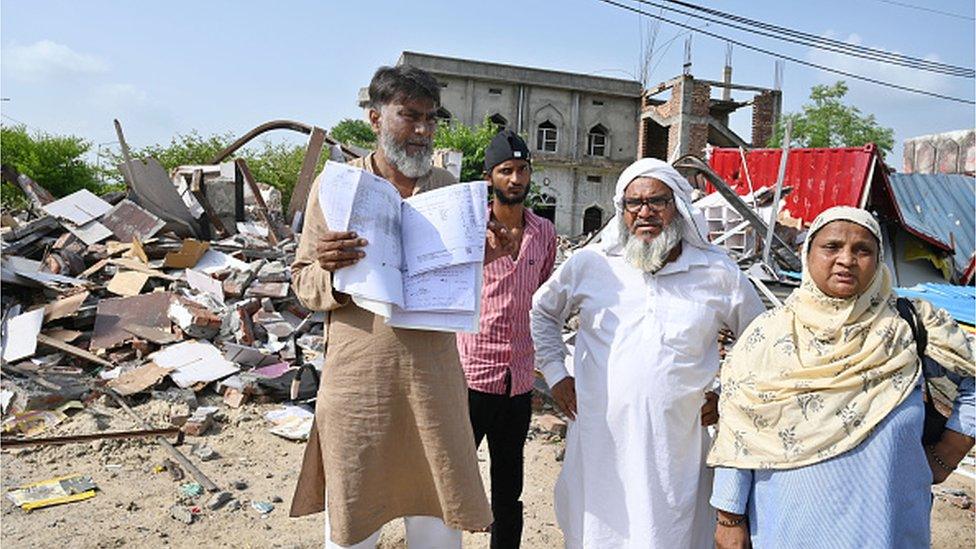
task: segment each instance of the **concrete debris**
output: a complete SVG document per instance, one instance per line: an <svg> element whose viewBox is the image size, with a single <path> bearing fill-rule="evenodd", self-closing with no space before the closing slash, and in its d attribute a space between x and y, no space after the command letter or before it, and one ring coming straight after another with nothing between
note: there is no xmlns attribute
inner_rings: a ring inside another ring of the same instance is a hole
<svg viewBox="0 0 976 549"><path fill-rule="evenodd" d="M540 429L543 431L562 438L565 438L567 430L567 422L552 414L547 414L539 417L536 420Z"/></svg>
<svg viewBox="0 0 976 549"><path fill-rule="evenodd" d="M967 494L965 490L954 488L935 486L933 489L933 494L936 498L941 499L956 507L963 509L970 509L973 505L972 498Z"/></svg>
<svg viewBox="0 0 976 549"><path fill-rule="evenodd" d="M213 417L216 410L211 407L200 407L185 421L183 428L185 433L192 436L202 436L212 426L214 421Z"/></svg>
<svg viewBox="0 0 976 549"><path fill-rule="evenodd" d="M187 524L192 524L194 520L194 515L188 507L178 504L177 504L170 508L170 516L174 519Z"/></svg>
<svg viewBox="0 0 976 549"><path fill-rule="evenodd" d="M118 126L126 161L120 166L128 191L100 197L85 189L59 199L25 176L5 170L4 178L26 191L29 204L23 211L4 211L0 225L2 296L2 404L4 441L34 447L30 439L50 429L56 435L78 415L97 405L103 414L132 413L126 403L147 402L160 406L152 421L136 427L150 434L131 443L167 445L173 456L154 469L182 482L187 472L203 484L184 485L183 495L201 496L203 490L214 491L204 509L239 508L241 503L206 481L192 461L207 462L221 457L209 444L198 443L184 456L154 431L171 424L180 428L177 446L185 435L197 437L257 416L246 409L254 403L289 402L287 389L302 363L321 364L325 348L321 333L325 315L315 315L301 306L290 287L290 269L298 245L286 219L280 192L254 179L245 162L230 159L231 149L212 165L182 167L169 174L155 159L132 159ZM293 424L273 425L284 437L306 439L310 413L303 409L300 418L288 413ZM188 524L194 522L194 507L179 503L169 510L172 518ZM92 442L93 448L108 450L129 440L120 439ZM71 429L67 437L46 437L84 440L99 428L84 433ZM302 176L310 183L314 161ZM223 414L233 410L233 422ZM190 495L187 486L199 488Z"/></svg>
<svg viewBox="0 0 976 549"><path fill-rule="evenodd" d="M233 496L228 492L222 491L213 495L206 504L207 509L213 511L219 509L232 500Z"/></svg>
<svg viewBox="0 0 976 549"><path fill-rule="evenodd" d="M191 453L195 456L201 459L201 461L209 461L215 459L219 457L217 453L214 449L209 446L200 444L201 445L193 445Z"/></svg>

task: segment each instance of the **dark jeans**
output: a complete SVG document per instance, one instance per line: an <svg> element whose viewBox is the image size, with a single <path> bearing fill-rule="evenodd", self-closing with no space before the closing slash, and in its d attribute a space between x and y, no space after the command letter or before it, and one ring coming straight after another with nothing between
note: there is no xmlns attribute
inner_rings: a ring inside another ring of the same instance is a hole
<svg viewBox="0 0 976 549"><path fill-rule="evenodd" d="M531 391L522 395L510 396L484 393L469 389L469 408L476 446L480 446L482 439L487 436L490 461L491 493L491 505L494 521L492 526L490 548L495 549L519 548L523 523L523 506L520 500L523 484L524 447L531 416Z"/></svg>

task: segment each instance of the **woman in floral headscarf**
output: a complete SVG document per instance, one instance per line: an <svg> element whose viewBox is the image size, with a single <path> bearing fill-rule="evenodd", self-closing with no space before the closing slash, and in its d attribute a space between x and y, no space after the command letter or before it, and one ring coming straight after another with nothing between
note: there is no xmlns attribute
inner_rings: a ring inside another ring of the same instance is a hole
<svg viewBox="0 0 976 549"><path fill-rule="evenodd" d="M718 434L707 462L716 468L711 504L719 510L715 544L720 547L816 547L930 547L930 484L943 481L972 447L976 435L973 344L948 314L922 301L914 301L918 319L928 332L927 355L939 363L959 385L959 395L945 431L937 444L922 446L923 417L922 372L911 327L896 310L889 269L882 263L880 226L865 210L837 206L815 218L804 246L802 283L785 304L758 317L745 331L723 367Z"/></svg>

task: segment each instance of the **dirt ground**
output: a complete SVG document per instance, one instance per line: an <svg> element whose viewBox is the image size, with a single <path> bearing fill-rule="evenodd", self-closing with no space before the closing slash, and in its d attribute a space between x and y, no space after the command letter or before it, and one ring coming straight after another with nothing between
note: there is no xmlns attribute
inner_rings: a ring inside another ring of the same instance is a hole
<svg viewBox="0 0 976 549"><path fill-rule="evenodd" d="M222 408L225 419L203 437L188 437L181 450L190 454L190 443L203 442L215 450L219 457L205 462L191 458L217 485L231 493L241 506L230 504L211 512L204 507L209 495L188 499L180 494L180 485L193 480L174 481L168 473L153 471L169 454L156 443L138 440L120 440L29 449L9 449L2 451L2 489L4 493L22 484L70 474L90 475L100 488L96 497L88 500L24 513L4 497L0 511L0 541L4 547L278 547L282 548L323 547L322 515L290 520L287 513L304 446L269 433L263 413L278 406L246 404L240 409ZM549 548L562 546L562 537L555 520L552 504L552 489L561 464L557 459L563 444L534 428L526 449L524 548ZM933 548L974 548L974 515L937 497L933 513ZM118 411L95 403L44 435L48 436L140 428ZM166 426L170 404L158 400L135 407L136 412L156 426ZM203 510L190 525L171 518L169 508L182 500L186 503L198 503ZM402 520L385 528L379 547L404 547ZM465 548L489 547L487 534L464 534ZM972 499L975 488L970 480L955 474L947 486L963 488ZM275 508L265 516L251 507L252 501L272 502ZM479 453L483 476L487 477L487 453L484 443Z"/></svg>

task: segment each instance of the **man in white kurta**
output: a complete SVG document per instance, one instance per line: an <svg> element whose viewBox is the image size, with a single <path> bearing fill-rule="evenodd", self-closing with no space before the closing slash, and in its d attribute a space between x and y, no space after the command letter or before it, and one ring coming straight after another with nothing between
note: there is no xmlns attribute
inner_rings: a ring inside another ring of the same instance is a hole
<svg viewBox="0 0 976 549"><path fill-rule="evenodd" d="M576 419L569 426L564 464L555 488L555 511L568 548L711 547L715 518L708 503L712 476L704 464L710 438L699 420L705 393L716 379L719 365L718 331L725 326L736 335L765 309L750 282L724 252L704 241L690 199L690 184L668 164L654 159L641 159L623 172L614 197L620 231L611 226L600 244L575 252L534 295L531 323L537 362L561 407ZM580 318L571 373L564 364L567 352L560 333L566 318L577 310Z"/></svg>

